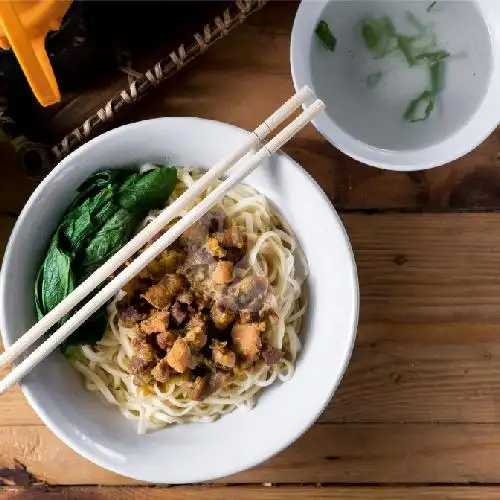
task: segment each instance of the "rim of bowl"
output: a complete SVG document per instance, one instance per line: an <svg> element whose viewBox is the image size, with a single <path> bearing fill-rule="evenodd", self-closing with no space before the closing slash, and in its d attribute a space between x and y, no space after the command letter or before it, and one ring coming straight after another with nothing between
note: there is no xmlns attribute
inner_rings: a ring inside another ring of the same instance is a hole
<svg viewBox="0 0 500 500"><path fill-rule="evenodd" d="M324 397L324 401L309 418L307 423L286 439L275 449L267 453L263 453L259 459L249 461L228 467L218 475L208 478L199 473L189 482L202 482L229 476L246 470L256 466L271 458L288 447L312 427L331 400L345 374L354 347L359 319L360 297L357 269L351 244L345 227L327 195L313 177L292 158L281 151L277 154L287 159L303 178L305 182L310 182L329 208L329 214L333 218L340 229L349 258L353 288L352 304L353 308L352 328L348 333L348 347L338 373L338 377ZM87 150L110 137L123 133L123 129L140 128L145 123L170 121L193 120L212 123L220 127L246 134L251 133L239 127L219 121L193 117L165 117L141 121L115 128L96 137L78 148L62 160L36 188L24 206L13 228L6 247L2 263L2 272L0 272L0 332L6 331L4 307L1 298L6 291L7 284L5 278L4 265L13 257L12 243L18 236L20 226L26 218L36 200L48 187L53 178L73 159L85 154ZM47 427L63 442L77 453L96 465L115 473L137 480L144 481L144 478L124 471L80 445L79 441L74 439L72 435L61 428L45 409L40 404L38 398L26 383L21 382L20 387L28 402ZM12 342L7 342L2 332L2 338L7 348ZM167 481L171 484L176 484L175 481Z"/></svg>
<svg viewBox="0 0 500 500"><path fill-rule="evenodd" d="M500 38L500 11L497 0L470 0L475 4L489 31L492 53L492 67L486 92L481 103L474 113L464 125L445 140L424 148L404 151L393 151L376 148L358 140L346 132L326 113L322 113L313 119L312 123L321 135L340 151L354 159L365 164L387 170L402 171L423 170L441 166L464 156L476 148L490 136L500 123ZM292 77L296 91L306 84L316 91L311 77L310 54L313 30L326 4L341 0L302 0L295 17L291 37L290 60ZM307 37L300 35L305 31L312 35Z"/></svg>

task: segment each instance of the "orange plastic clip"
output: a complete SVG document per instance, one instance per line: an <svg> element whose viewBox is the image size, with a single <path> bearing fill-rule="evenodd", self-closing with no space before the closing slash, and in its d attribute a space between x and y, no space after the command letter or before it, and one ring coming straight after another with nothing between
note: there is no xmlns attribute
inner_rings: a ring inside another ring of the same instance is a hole
<svg viewBox="0 0 500 500"><path fill-rule="evenodd" d="M71 4L71 0L10 1L6 0L0 0L0 48L12 48L23 70L33 92L40 103L45 107L60 101L60 94L53 70L45 48L45 37L49 31L59 29L62 18Z"/></svg>

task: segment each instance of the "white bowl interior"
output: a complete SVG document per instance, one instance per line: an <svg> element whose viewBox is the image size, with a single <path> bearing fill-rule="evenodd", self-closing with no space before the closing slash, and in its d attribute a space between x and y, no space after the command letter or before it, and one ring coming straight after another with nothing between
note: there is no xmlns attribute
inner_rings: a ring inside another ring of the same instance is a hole
<svg viewBox="0 0 500 500"><path fill-rule="evenodd" d="M291 52L292 75L296 89L308 84L327 105L327 110L312 121L315 127L338 149L361 162L381 168L406 171L430 168L452 161L468 153L488 137L500 121L500 11L497 0L439 0L431 11L427 12L431 0L302 0L296 16L292 33ZM429 74L425 67L409 68L402 56L374 59L364 46L361 27L362 19L387 15L401 32L410 35L416 32L405 18L409 10L425 25L433 25L438 47L448 50L452 56L445 61L445 87L431 116L421 123L407 123L403 117L407 105L429 87ZM330 52L322 46L314 32L319 19L326 20L338 41L335 52ZM380 72L382 77L375 86L368 85L366 78Z"/></svg>
<svg viewBox="0 0 500 500"><path fill-rule="evenodd" d="M296 374L290 382L266 389L251 414L236 411L214 423L181 425L143 436L136 435L135 424L125 420L115 408L103 405L95 395L86 391L79 376L59 353L54 353L26 378L22 388L29 401L45 423L66 443L85 457L104 467L124 475L151 482L180 483L207 480L236 472L261 462L292 442L312 424L329 400L344 371L354 341L358 310L358 292L355 268L349 243L341 223L326 197L312 179L291 159L283 155L277 155L248 178L248 183L266 195L281 211L296 232L310 264L310 306L304 330L304 348L298 361ZM194 166L210 166L226 154L228 147L244 140L247 132L221 123L191 118L174 118L147 121L117 129L91 141L61 162L33 194L15 226L4 259L0 284L0 327L7 347L34 323L33 287L36 271L56 223L73 196L78 185L94 171L102 168L135 165L148 161Z"/></svg>
<svg viewBox="0 0 500 500"><path fill-rule="evenodd" d="M400 151L424 148L443 141L465 125L481 104L489 84L492 68L491 42L488 28L475 3L460 1L439 1L431 11L427 12L429 2L416 1L370 0L329 2L319 17L327 22L338 40L335 53L328 52L315 37L311 46L311 69L314 88L327 105L327 113L347 133L365 143L379 149ZM402 57L389 57L376 60L366 49L362 37L361 20L389 16L400 33L415 34L415 30L406 20L406 12L411 12L426 25L433 24L439 49L447 50L452 56L446 62L445 88L440 95L436 109L426 122L410 123L402 118L407 105L429 87L429 73L426 66L409 67ZM382 72L379 83L371 89L366 82L368 76ZM467 36L458 26L467 26Z"/></svg>

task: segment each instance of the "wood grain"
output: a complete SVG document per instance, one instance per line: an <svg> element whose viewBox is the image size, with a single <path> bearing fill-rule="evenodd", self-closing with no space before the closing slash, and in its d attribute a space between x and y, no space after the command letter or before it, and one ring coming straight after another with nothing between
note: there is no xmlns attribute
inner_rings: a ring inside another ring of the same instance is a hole
<svg viewBox="0 0 500 500"><path fill-rule="evenodd" d="M361 324L356 345L349 367L334 398L320 418L320 422L347 423L500 423L500 346L498 342L499 325L447 324L408 325L385 323ZM3 395L0 404L0 426L27 426L41 424L39 418L27 403L20 390L16 388Z"/></svg>
<svg viewBox="0 0 500 500"><path fill-rule="evenodd" d="M353 214L343 217L354 251L358 269L361 294L361 321L416 323L444 322L500 323L500 290L498 276L500 265L498 218L495 214L463 214L421 214L367 215Z"/></svg>
<svg viewBox="0 0 500 500"><path fill-rule="evenodd" d="M377 215L345 214L344 218L357 258L362 295L362 321L351 365L335 398L317 425L293 446L264 465L230 478L231 483L275 483L318 482L339 483L500 482L497 464L500 459L500 370L496 361L500 356L498 340L500 288L497 272L500 267L498 223L496 214L381 214ZM12 468L15 460L25 465L35 477L53 484L129 484L128 480L102 470L77 456L41 425L18 391L11 391L1 399L0 426L0 455L3 468ZM8 219L2 224L7 228L13 219ZM409 422L402 426L392 422Z"/></svg>
<svg viewBox="0 0 500 500"><path fill-rule="evenodd" d="M155 488L143 487L82 487L47 489L30 489L12 488L0 490L0 500L36 500L40 499L51 500L183 500L223 500L229 498L233 500L301 500L305 498L312 500L425 500L497 500L500 496L500 487L430 487L426 486L398 487L328 487L320 486L292 487L288 486L272 487L252 487L246 486L235 488L222 488L217 486L205 487L186 487Z"/></svg>
<svg viewBox="0 0 500 500"><path fill-rule="evenodd" d="M223 121L251 130L294 92L290 74L289 55L290 34L297 2L272 2L261 11L253 15L241 26L215 45L195 62L155 90L138 105L134 106L109 126L115 126L140 120L163 116L196 116ZM339 210L383 210L387 209L440 210L500 209L500 130L496 132L470 155L449 165L434 170L411 173L389 172L365 166L343 155L326 141L310 126L303 130L284 150L295 159L317 180ZM54 138L61 138L80 124L122 88L124 81L116 79L74 97L52 116L50 123L51 133ZM19 176L9 184L0 184L0 211L19 211L33 188L33 182ZM165 47L154 55L161 58L170 51L170 47ZM143 63L144 69L152 64L151 55ZM16 186L14 191L10 187L14 181Z"/></svg>
<svg viewBox="0 0 500 500"><path fill-rule="evenodd" d="M77 455L45 428L17 388L0 398L0 486L0 500L56 499L83 500L202 499L273 500L278 498L407 500L492 500L500 497L500 345L498 341L500 326L500 234L496 212L500 207L500 129L470 155L442 168L416 173L385 172L362 165L346 157L328 143L310 126L284 149L318 181L342 215L355 252L361 289L361 312L358 338L350 366L335 396L318 423L288 449L258 467L223 480L214 486L150 488L103 470ZM224 121L250 130L293 92L289 63L289 39L297 2L273 2L144 100L110 125L117 125L160 116L197 116ZM16 217L37 183L22 174L11 149L1 145L2 179L0 190L0 257ZM49 134L58 139L80 124L122 87L124 81L112 80L84 95L73 95L52 113ZM142 60L143 69L165 54L155 53ZM262 487L263 483L283 486Z"/></svg>
<svg viewBox="0 0 500 500"><path fill-rule="evenodd" d="M343 218L348 229L356 256L361 287L361 320L357 344L349 367L335 398L322 417L322 422L461 422L500 423L500 346L498 339L500 332L500 254L494 250L500 247L497 214L391 214L377 215L345 214ZM11 390L1 400L0 425L38 425L39 420L27 404L19 390ZM0 217L0 239L5 239L15 219Z"/></svg>
<svg viewBox="0 0 500 500"><path fill-rule="evenodd" d="M500 424L317 424L288 449L266 462L252 469L218 481L223 484L269 483L283 483L396 484L435 483L439 484L500 483L500 472L498 468L500 457ZM45 427L41 426L0 427L0 475L12 477L12 471L21 464L32 477L34 482L44 482L55 485L76 485L93 484L112 485L135 484L134 481L104 470L81 457L67 447Z"/></svg>

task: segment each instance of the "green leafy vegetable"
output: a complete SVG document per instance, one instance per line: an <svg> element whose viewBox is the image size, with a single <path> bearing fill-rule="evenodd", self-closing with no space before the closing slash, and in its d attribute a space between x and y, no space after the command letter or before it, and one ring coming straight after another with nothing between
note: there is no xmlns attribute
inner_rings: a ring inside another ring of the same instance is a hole
<svg viewBox="0 0 500 500"><path fill-rule="evenodd" d="M429 117L433 110L435 105L436 94L432 91L426 90L418 97L410 102L407 107L404 114L404 119L410 123L414 123L424 121Z"/></svg>
<svg viewBox="0 0 500 500"><path fill-rule="evenodd" d="M61 225L61 232L64 236L65 240L65 246L70 247L73 256L79 253L86 241L95 233L96 229L104 223L118 208L113 199L114 194L112 189L107 187L93 197L87 199L78 207L73 210L70 217L66 218Z"/></svg>
<svg viewBox="0 0 500 500"><path fill-rule="evenodd" d="M407 21L418 33L422 37L427 35L428 29L411 11L407 11L406 14L406 19Z"/></svg>
<svg viewBox="0 0 500 500"><path fill-rule="evenodd" d="M318 38L326 48L332 52L334 52L337 44L337 40L331 31L328 25L324 20L320 20L315 28L315 32Z"/></svg>
<svg viewBox="0 0 500 500"><path fill-rule="evenodd" d="M426 120L433 111L439 94L444 88L445 61L450 55L446 50L435 50L436 38L431 28L422 23L412 12L407 11L406 16L407 23L417 32L413 35L409 35L398 33L390 19L386 17L365 20L362 25L362 36L367 49L376 58L385 57L394 52L401 53L409 67L426 64L429 72L430 85L422 94L408 104L403 116L406 121L413 123ZM379 82L380 76L377 72L367 78L367 86L372 88ZM435 2L428 7L432 8Z"/></svg>
<svg viewBox="0 0 500 500"><path fill-rule="evenodd" d="M366 78L366 84L368 88L372 89L376 87L379 83L382 77L382 73L381 71L370 74Z"/></svg>
<svg viewBox="0 0 500 500"><path fill-rule="evenodd" d="M164 205L168 197L173 190L177 180L177 174L175 169L171 168L163 168L148 171L144 174L134 175L130 182L124 184L118 193L118 203L121 207L134 212L141 212L145 213L151 209L160 207ZM164 193L168 193L167 197Z"/></svg>
<svg viewBox="0 0 500 500"><path fill-rule="evenodd" d="M100 171L94 173L81 184L77 190L77 195L69 207L64 218L73 218L73 210L81 205L85 200L94 196L106 187L113 189L119 188L133 173L133 171L124 169L110 169L106 170Z"/></svg>
<svg viewBox="0 0 500 500"><path fill-rule="evenodd" d="M46 258L37 278L37 290L39 294L37 301L37 308L42 312L51 310L70 293L74 288L74 276L71 267L71 256L59 247L59 232L56 232L51 241Z"/></svg>
<svg viewBox="0 0 500 500"><path fill-rule="evenodd" d="M119 209L102 227L96 234L94 238L89 242L84 250L82 263L79 269L80 273L79 278L79 282L90 275L114 253L126 243L143 217L142 211L138 213L131 213L124 209Z"/></svg>
<svg viewBox="0 0 500 500"><path fill-rule="evenodd" d="M367 49L370 51L375 58L382 58L386 56L394 49L396 30L391 20L387 17L383 17L378 19L371 19L367 20L362 23L362 36Z"/></svg>
<svg viewBox="0 0 500 500"><path fill-rule="evenodd" d="M398 35L396 39L397 39L397 45L402 54L405 58L409 67L414 67L416 60L416 58L412 44L413 40L412 37L402 35Z"/></svg>
<svg viewBox="0 0 500 500"><path fill-rule="evenodd" d="M50 242L49 248L37 275L35 283L35 307L39 320L70 294L77 284L83 281L123 246L132 235L143 217L152 209L161 208L174 189L177 179L176 168L157 168L143 174L124 169L109 169L95 173L82 183L75 198L63 217ZM66 353L69 345L94 344L102 337L107 323L105 308L101 308L67 339L61 349Z"/></svg>

